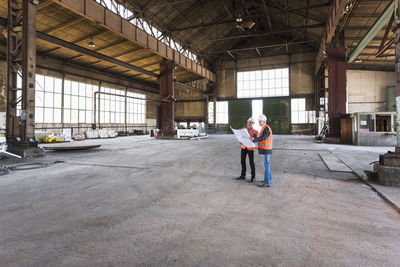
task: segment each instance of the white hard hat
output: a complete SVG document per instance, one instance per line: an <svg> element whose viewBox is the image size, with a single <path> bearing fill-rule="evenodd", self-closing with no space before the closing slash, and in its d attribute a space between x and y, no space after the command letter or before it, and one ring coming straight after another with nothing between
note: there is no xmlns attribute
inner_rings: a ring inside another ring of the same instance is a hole
<svg viewBox="0 0 400 267"><path fill-rule="evenodd" d="M258 119L260 121L265 121L266 122L267 121L267 117L263 114L261 114Z"/></svg>
<svg viewBox="0 0 400 267"><path fill-rule="evenodd" d="M250 117L247 121L247 122L251 122L255 123L255 119L252 117Z"/></svg>

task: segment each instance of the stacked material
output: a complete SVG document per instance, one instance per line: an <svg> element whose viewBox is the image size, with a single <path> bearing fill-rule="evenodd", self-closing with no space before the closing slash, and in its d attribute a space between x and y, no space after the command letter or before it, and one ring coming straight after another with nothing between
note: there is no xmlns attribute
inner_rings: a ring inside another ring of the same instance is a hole
<svg viewBox="0 0 400 267"><path fill-rule="evenodd" d="M99 138L104 139L105 138L109 138L109 135L107 130L99 130Z"/></svg>
<svg viewBox="0 0 400 267"><path fill-rule="evenodd" d="M105 138L114 138L119 135L118 134L118 133L113 130L99 130L98 133L98 138L104 139Z"/></svg>
<svg viewBox="0 0 400 267"><path fill-rule="evenodd" d="M90 130L86 131L86 138L89 139L95 139L99 138L99 131L97 130Z"/></svg>

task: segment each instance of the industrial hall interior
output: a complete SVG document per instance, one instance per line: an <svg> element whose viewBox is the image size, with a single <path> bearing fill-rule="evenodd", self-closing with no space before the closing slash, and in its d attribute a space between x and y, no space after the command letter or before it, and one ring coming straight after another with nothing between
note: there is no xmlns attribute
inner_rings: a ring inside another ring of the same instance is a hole
<svg viewBox="0 0 400 267"><path fill-rule="evenodd" d="M400 266L400 0L0 0L0 266Z"/></svg>

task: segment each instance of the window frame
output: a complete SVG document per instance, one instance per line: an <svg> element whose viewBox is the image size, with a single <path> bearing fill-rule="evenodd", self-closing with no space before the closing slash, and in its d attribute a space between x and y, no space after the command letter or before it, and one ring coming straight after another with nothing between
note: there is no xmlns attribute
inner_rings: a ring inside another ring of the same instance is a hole
<svg viewBox="0 0 400 267"><path fill-rule="evenodd" d="M269 69L250 71L245 71L237 72L237 80L236 84L237 92L237 98L241 99L244 98L272 97L280 97L289 96L290 92L289 85L290 74L289 76L289 68L276 68L274 69Z"/></svg>

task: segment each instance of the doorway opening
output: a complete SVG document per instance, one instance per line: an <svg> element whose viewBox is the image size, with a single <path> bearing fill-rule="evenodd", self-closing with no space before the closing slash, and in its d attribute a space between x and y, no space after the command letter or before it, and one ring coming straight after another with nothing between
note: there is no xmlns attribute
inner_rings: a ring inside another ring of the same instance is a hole
<svg viewBox="0 0 400 267"><path fill-rule="evenodd" d="M262 113L263 115L263 100L252 100L252 116L255 120L256 121L253 127L255 129L260 132L261 128L258 123L258 118Z"/></svg>

